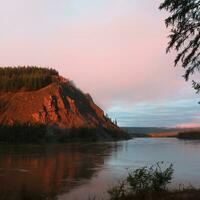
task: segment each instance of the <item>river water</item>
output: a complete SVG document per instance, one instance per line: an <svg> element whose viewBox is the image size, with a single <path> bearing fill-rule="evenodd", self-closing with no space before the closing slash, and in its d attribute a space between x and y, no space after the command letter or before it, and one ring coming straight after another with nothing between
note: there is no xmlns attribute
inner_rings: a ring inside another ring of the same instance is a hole
<svg viewBox="0 0 200 200"><path fill-rule="evenodd" d="M45 199L54 200L86 200L90 197L96 196L99 197L106 197L106 191L125 177L131 169L135 169L142 166L150 166L158 162L164 161L164 165L168 166L171 163L173 163L175 172L172 187L179 187L180 184L189 185L200 186L200 141L186 141L173 138L139 138L134 140L115 142L94 143L47 145L0 145L0 200L41 200Z"/></svg>

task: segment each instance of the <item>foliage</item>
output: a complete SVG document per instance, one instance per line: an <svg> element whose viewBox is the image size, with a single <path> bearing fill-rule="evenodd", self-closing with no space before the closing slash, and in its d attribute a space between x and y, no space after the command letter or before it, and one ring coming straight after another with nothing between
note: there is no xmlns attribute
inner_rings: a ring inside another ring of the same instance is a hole
<svg viewBox="0 0 200 200"><path fill-rule="evenodd" d="M11 126L1 125L0 128L0 142L13 143L30 143L57 142L61 143L75 141L93 141L97 140L96 129L85 128L69 129L63 130L56 128L40 124L31 125L27 123L28 124L16 124Z"/></svg>
<svg viewBox="0 0 200 200"><path fill-rule="evenodd" d="M195 139L199 140L200 138L200 131L187 131L183 132L179 132L177 137L180 139L189 139L194 140Z"/></svg>
<svg viewBox="0 0 200 200"><path fill-rule="evenodd" d="M62 131L64 132L56 131L59 133L55 134L59 136L58 140L61 144L62 143L73 141L96 141L98 139L97 134L97 132L95 128L90 128L85 127L81 128L73 128L66 130Z"/></svg>
<svg viewBox="0 0 200 200"><path fill-rule="evenodd" d="M130 197L134 197L143 198L147 195L158 193L166 191L167 183L168 185L171 181L174 170L173 171L173 166L171 163L166 169L162 169L161 164L164 164L162 163L157 163L157 164L150 167L143 167L135 170L129 173L127 179L120 183L118 186L114 187L108 191L111 200L119 200L130 199Z"/></svg>
<svg viewBox="0 0 200 200"><path fill-rule="evenodd" d="M185 72L184 77L187 81L191 75L200 70L200 53L199 49L200 45L200 0L164 0L164 1L159 8L167 11L171 14L165 21L167 27L171 27L171 33L169 36L170 40L168 44L167 51L168 53L171 49L175 49L178 53L175 60L175 67L180 61L184 69L185 67ZM198 92L200 92L200 84L193 80L193 88Z"/></svg>
<svg viewBox="0 0 200 200"><path fill-rule="evenodd" d="M13 143L36 143L45 141L47 138L47 130L45 125L32 125L26 124L22 125L18 124L16 124L12 126L1 125L0 128L0 142Z"/></svg>
<svg viewBox="0 0 200 200"><path fill-rule="evenodd" d="M62 143L80 141L90 142L107 139L116 139L126 138L126 134L122 133L121 132L121 136L119 132L119 138L113 136L117 134L114 130L106 129L90 128L84 127L80 128L60 129L57 127L40 124L30 124L28 123L24 124L20 124L16 123L13 125L0 125L0 142L7 143L50 143L48 142L57 143Z"/></svg>
<svg viewBox="0 0 200 200"><path fill-rule="evenodd" d="M199 199L200 189L195 188L190 185L189 187L183 187L176 190L170 190L166 187L171 181L174 170L173 169L173 165L171 164L167 167L165 169L160 166L165 163L161 162L149 167L143 167L130 172L127 178L119 183L117 186L111 188L108 192L109 196L108 200L186 200L190 199L191 200L195 200ZM94 196L93 200L98 200Z"/></svg>
<svg viewBox="0 0 200 200"><path fill-rule="evenodd" d="M53 69L43 68L32 66L30 67L4 67L0 68L0 91L5 91L3 92L12 91L17 91L22 89L27 91L40 89L41 88L55 81L53 76L59 75L57 71Z"/></svg>
<svg viewBox="0 0 200 200"><path fill-rule="evenodd" d="M152 166L149 168L145 167L137 169L131 173L129 173L127 180L130 185L133 192L135 193L139 193L151 191L161 191L166 189L167 184L171 181L173 173L173 168L172 164L164 170L163 171L159 163L155 164L157 165Z"/></svg>
<svg viewBox="0 0 200 200"><path fill-rule="evenodd" d="M125 179L124 181L122 181L116 186L109 190L108 189L108 193L110 196L110 200L122 200L127 198L128 194L127 187L127 183Z"/></svg>

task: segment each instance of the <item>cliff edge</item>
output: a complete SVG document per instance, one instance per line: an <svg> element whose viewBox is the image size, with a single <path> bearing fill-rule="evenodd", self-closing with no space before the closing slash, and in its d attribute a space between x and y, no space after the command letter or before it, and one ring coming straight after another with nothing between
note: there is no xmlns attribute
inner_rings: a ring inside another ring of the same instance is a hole
<svg viewBox="0 0 200 200"><path fill-rule="evenodd" d="M96 105L93 101L90 95L84 93L80 90L76 88L72 82L58 75L54 75L53 79L54 81L46 86L36 90L28 91L24 90L14 91L0 91L0 125L9 126L13 126L17 124L23 125L24 124L33 126L36 125L44 125L55 129L64 132L68 130L77 129L95 129L99 136L103 135L103 137L113 137L119 138L127 135L108 118L104 114L103 110Z"/></svg>

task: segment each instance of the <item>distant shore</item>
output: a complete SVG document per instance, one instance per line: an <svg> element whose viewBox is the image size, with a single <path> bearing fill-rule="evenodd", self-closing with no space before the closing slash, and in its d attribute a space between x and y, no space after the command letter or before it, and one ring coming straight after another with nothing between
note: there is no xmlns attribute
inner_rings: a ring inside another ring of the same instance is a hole
<svg viewBox="0 0 200 200"><path fill-rule="evenodd" d="M155 138L168 137L177 137L179 133L177 132L162 132L160 133L150 133L146 135L149 137Z"/></svg>
<svg viewBox="0 0 200 200"><path fill-rule="evenodd" d="M196 140L200 140L200 131L187 131L183 132L175 132L159 133L153 133L147 134L147 137L158 138L169 137L173 137L181 139L187 139Z"/></svg>
<svg viewBox="0 0 200 200"><path fill-rule="evenodd" d="M198 130L191 131L193 130L189 131L184 131L180 132L176 131L155 133L151 133L143 134L139 133L139 134L135 133L131 134L132 137L139 138L143 138L141 137L148 138L167 138L172 137L180 139L185 139L196 140L200 140L200 131Z"/></svg>

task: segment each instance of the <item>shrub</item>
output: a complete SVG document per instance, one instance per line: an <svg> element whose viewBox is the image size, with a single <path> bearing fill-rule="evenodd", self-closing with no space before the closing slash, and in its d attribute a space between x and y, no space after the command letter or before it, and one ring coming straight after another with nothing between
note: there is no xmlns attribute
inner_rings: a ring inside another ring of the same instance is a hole
<svg viewBox="0 0 200 200"><path fill-rule="evenodd" d="M151 196L151 194L153 194L165 191L167 186L171 181L174 170L173 169L173 165L171 164L165 169L162 168L161 165L163 162L159 163L157 163L157 164L150 167L143 167L130 172L127 178L117 186L114 187L108 191L111 200L119 200L132 199L132 197L136 197L139 199L145 199L146 196Z"/></svg>
<svg viewBox="0 0 200 200"><path fill-rule="evenodd" d="M130 186L132 191L137 194L137 193L141 193L151 191L161 191L166 189L167 184L171 181L173 173L173 168L172 164L164 170L163 171L161 167L159 162L157 164L150 167L151 168L145 167L144 167L134 170L136 171L131 172L127 178L127 182L128 182Z"/></svg>
<svg viewBox="0 0 200 200"><path fill-rule="evenodd" d="M124 181L122 181L116 186L109 190L108 189L108 193L110 196L110 200L120 200L124 199L122 200L126 199L126 198L128 195L127 189L126 187L127 183L125 179Z"/></svg>

